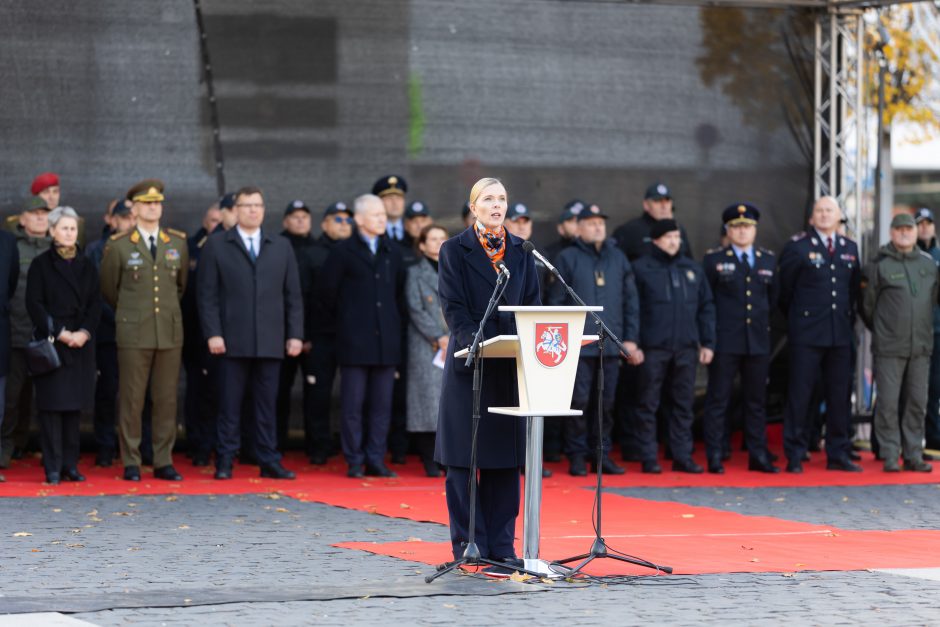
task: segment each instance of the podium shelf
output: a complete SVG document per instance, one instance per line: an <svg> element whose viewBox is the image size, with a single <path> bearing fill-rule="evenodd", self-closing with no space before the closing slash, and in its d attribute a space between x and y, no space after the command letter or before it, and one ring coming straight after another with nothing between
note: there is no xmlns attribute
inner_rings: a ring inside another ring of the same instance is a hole
<svg viewBox="0 0 940 627"><path fill-rule="evenodd" d="M518 335L500 335L486 340L480 344L482 351L482 357L487 358L514 358L518 356L519 346L519 339ZM598 335L582 335L581 345L584 346L598 341ZM466 358L470 350L466 348L454 353L454 358L459 359Z"/></svg>
<svg viewBox="0 0 940 627"><path fill-rule="evenodd" d="M540 416L543 417L573 417L580 416L584 413L580 410L551 410L533 411L520 409L519 407L488 407L489 413L520 417Z"/></svg>

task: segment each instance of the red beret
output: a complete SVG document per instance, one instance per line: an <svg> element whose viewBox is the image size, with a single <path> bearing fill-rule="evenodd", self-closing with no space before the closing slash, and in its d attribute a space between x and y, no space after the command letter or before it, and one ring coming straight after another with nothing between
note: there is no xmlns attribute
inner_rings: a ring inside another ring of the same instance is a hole
<svg viewBox="0 0 940 627"><path fill-rule="evenodd" d="M31 185L31 192L34 196L38 194L49 187L59 185L59 179L56 173L46 172L36 176Z"/></svg>

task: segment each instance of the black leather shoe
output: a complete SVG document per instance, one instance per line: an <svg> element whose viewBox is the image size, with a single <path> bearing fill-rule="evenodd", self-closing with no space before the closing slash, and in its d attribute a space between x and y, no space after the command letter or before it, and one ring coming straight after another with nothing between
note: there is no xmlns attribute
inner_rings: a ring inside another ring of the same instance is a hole
<svg viewBox="0 0 940 627"><path fill-rule="evenodd" d="M220 480L225 480L232 479L233 475L233 467L232 460L227 458L220 458L216 457L216 471L214 475L215 479Z"/></svg>
<svg viewBox="0 0 940 627"><path fill-rule="evenodd" d="M129 481L140 481L140 470L139 466L127 466L124 468L123 479Z"/></svg>
<svg viewBox="0 0 940 627"><path fill-rule="evenodd" d="M347 471L347 477L352 478L364 478L364 473L362 465L358 464L350 465Z"/></svg>
<svg viewBox="0 0 940 627"><path fill-rule="evenodd" d="M748 470L753 471L757 471L767 473L780 473L780 468L773 465L773 464L769 459L752 457L748 461Z"/></svg>
<svg viewBox="0 0 940 627"><path fill-rule="evenodd" d="M610 475L623 475L626 471L624 468L618 465L611 459L605 456L602 461L602 468L603 474ZM591 462L591 472L595 474L597 473L597 469L596 462Z"/></svg>
<svg viewBox="0 0 940 627"><path fill-rule="evenodd" d="M642 462L642 472L648 474L662 474L662 469L658 462L654 460L648 460Z"/></svg>
<svg viewBox="0 0 940 627"><path fill-rule="evenodd" d="M826 466L827 470L834 470L850 472L862 472L862 468L854 463L848 458L844 458L842 459L838 459L828 460Z"/></svg>
<svg viewBox="0 0 940 627"><path fill-rule="evenodd" d="M884 461L883 468L884 472L900 472L901 469L897 457L892 459L888 459Z"/></svg>
<svg viewBox="0 0 940 627"><path fill-rule="evenodd" d="M703 473L704 469L691 459L686 459L684 460L673 460L672 466L672 470L676 472L681 472L693 474L698 474Z"/></svg>
<svg viewBox="0 0 940 627"><path fill-rule="evenodd" d="M154 477L158 479L173 481L181 481L183 478L172 465L168 465L154 469Z"/></svg>
<svg viewBox="0 0 940 627"><path fill-rule="evenodd" d="M46 473L46 483L52 485L58 485L60 482L60 473Z"/></svg>
<svg viewBox="0 0 940 627"><path fill-rule="evenodd" d="M786 472L795 474L799 474L803 473L802 460L789 460L786 467Z"/></svg>
<svg viewBox="0 0 940 627"><path fill-rule="evenodd" d="M721 457L715 457L708 460L707 465L707 469L710 474L725 474L725 469L722 463Z"/></svg>
<svg viewBox="0 0 940 627"><path fill-rule="evenodd" d="M585 460L583 456L574 456L570 459L569 466L569 474L572 476L587 476L587 469Z"/></svg>
<svg viewBox="0 0 940 627"><path fill-rule="evenodd" d="M295 479L296 476L294 472L288 470L282 466L278 461L270 465L262 465L260 469L260 476L264 478L284 479L289 480Z"/></svg>
<svg viewBox="0 0 940 627"><path fill-rule="evenodd" d="M80 473L77 469L63 469L61 472L61 479L64 481L82 482L86 480L86 477Z"/></svg>
<svg viewBox="0 0 940 627"><path fill-rule="evenodd" d="M435 461L431 460L424 460L423 464L426 476L432 478L438 478L442 476L442 472L440 467Z"/></svg>
<svg viewBox="0 0 940 627"><path fill-rule="evenodd" d="M365 476L390 478L397 477L397 473L391 470L384 465L377 465L373 466L367 464L365 468Z"/></svg>
<svg viewBox="0 0 940 627"><path fill-rule="evenodd" d="M903 470L908 471L928 473L932 472L932 465L921 460L905 460L903 464Z"/></svg>
<svg viewBox="0 0 940 627"><path fill-rule="evenodd" d="M863 458L862 457L859 453L853 450L848 453L848 458L852 461L859 461Z"/></svg>

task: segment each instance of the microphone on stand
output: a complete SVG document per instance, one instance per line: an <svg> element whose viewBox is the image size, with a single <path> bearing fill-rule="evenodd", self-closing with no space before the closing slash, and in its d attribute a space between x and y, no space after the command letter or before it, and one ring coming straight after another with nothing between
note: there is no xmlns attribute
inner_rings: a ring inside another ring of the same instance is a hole
<svg viewBox="0 0 940 627"><path fill-rule="evenodd" d="M503 274L507 280L511 278L511 274L508 268L503 260L500 260L495 263L495 266L502 276Z"/></svg>
<svg viewBox="0 0 940 627"><path fill-rule="evenodd" d="M533 255L537 259L550 271L556 276L560 278L560 274L556 268L540 253L536 249L534 245L531 241L525 241L523 244L524 251Z"/></svg>

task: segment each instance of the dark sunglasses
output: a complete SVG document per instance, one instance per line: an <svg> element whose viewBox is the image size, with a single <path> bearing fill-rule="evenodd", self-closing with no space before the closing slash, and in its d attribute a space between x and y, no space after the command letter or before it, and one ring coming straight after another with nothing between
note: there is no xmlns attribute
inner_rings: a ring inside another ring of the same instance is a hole
<svg viewBox="0 0 940 627"><path fill-rule="evenodd" d="M334 216L333 219L335 223L339 224L343 224L343 223L351 225L354 223L354 219L351 217Z"/></svg>

